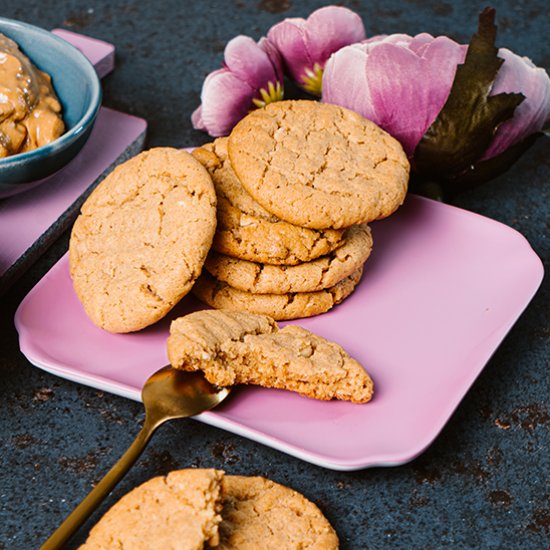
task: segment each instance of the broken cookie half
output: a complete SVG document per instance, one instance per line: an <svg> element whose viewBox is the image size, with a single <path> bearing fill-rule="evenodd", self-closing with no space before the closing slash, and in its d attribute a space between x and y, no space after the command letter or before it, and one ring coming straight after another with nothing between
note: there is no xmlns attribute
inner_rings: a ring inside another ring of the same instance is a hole
<svg viewBox="0 0 550 550"><path fill-rule="evenodd" d="M78 550L106 550L118 548L146 549L150 548L202 550L206 542L211 546L217 546L220 542L218 526L222 518L220 514L223 506L221 485L224 472L212 469L186 469L171 472L167 475L153 478L129 492L111 508L91 530L88 539Z"/></svg>
<svg viewBox="0 0 550 550"><path fill-rule="evenodd" d="M251 384L294 391L308 397L324 400L338 399L361 403L369 402L373 395L373 382L360 363L353 359L340 346L298 326L290 325L280 329L275 321L267 316L243 312L223 310L202 310L172 321L167 346L170 363L176 368L191 371L201 370L211 383L221 386L240 384Z"/></svg>

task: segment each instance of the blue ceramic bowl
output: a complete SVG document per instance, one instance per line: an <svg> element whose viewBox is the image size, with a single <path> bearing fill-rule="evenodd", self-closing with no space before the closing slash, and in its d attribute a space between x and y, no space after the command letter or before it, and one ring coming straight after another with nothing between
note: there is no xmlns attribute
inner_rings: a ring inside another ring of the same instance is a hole
<svg viewBox="0 0 550 550"><path fill-rule="evenodd" d="M102 95L100 81L91 63L81 52L65 41L46 30L24 23L0 17L0 32L17 43L22 51L37 67L51 75L54 88L63 108L62 114L67 131L55 141L34 150L0 159L0 197L5 197L31 188L67 164L80 150L88 139L100 107Z"/></svg>

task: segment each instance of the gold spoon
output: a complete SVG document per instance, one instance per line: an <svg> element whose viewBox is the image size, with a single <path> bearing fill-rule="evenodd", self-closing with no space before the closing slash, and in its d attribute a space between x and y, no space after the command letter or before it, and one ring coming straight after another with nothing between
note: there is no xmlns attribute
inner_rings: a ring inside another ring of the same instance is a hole
<svg viewBox="0 0 550 550"><path fill-rule="evenodd" d="M221 388L211 385L200 372L187 372L166 366L156 372L146 381L142 391L142 398L146 413L143 427L130 447L112 468L65 520L42 546L40 550L52 550L61 548L86 520L128 471L141 454L157 427L171 419L190 417L212 408L225 399L230 392L230 388Z"/></svg>

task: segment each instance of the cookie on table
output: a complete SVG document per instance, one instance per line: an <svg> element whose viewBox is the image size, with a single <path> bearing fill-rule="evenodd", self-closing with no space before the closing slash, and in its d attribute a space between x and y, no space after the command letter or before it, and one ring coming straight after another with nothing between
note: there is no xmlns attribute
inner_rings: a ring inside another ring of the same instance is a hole
<svg viewBox="0 0 550 550"><path fill-rule="evenodd" d="M326 312L349 296L360 281L363 269L362 267L332 287L319 291L313 292L278 294L256 294L236 289L204 272L197 280L192 290L193 294L212 308L246 311L270 316L276 320L288 320L313 316Z"/></svg>
<svg viewBox="0 0 550 550"><path fill-rule="evenodd" d="M246 192L234 173L227 155L227 138L218 138L214 142L197 149L192 153L208 170L213 180L218 198L218 225L212 246L214 250L230 256L246 260L271 264L279 264L292 265L317 258L334 250L342 244L344 234L342 230L329 229L319 231L296 226L281 220L266 210Z"/></svg>
<svg viewBox="0 0 550 550"><path fill-rule="evenodd" d="M97 187L86 201L73 227L69 248L70 271L75 291L89 317L97 326L112 332L129 332L141 329L159 320L188 292L199 275L212 241L216 225L216 195L210 175L196 159L184 151L168 148L157 148L141 153L118 167Z"/></svg>
<svg viewBox="0 0 550 550"><path fill-rule="evenodd" d="M221 550L273 549L290 548L312 548L330 550L338 548L338 539L334 530L317 506L296 491L261 477L225 476L223 471L208 469L186 469L170 472L167 476L153 478L134 489L119 500L92 529L86 541L79 550L110 550L114 548L180 550L203 550L205 543Z"/></svg>
<svg viewBox="0 0 550 550"><path fill-rule="evenodd" d="M220 513L222 509L222 482L223 472L211 469L187 469L170 472L167 476L153 478L139 486L121 498L100 520L92 529L87 540L80 550L107 550L118 548L146 549L150 548L198 550L203 550L204 543L214 546L219 543L218 525L221 519Z"/></svg>
<svg viewBox="0 0 550 550"><path fill-rule="evenodd" d="M289 488L264 478L227 475L223 479L224 505L222 513L223 519L219 527L220 533L220 550L268 550L297 549L336 550L339 546L337 534L318 507L299 493Z"/></svg>
<svg viewBox="0 0 550 550"><path fill-rule="evenodd" d="M274 102L249 114L236 125L229 136L228 153L231 164L239 180L250 195L268 211L293 224L315 229L348 227L388 216L401 205L406 195L409 175L409 162L399 142L373 123L350 110L337 106L314 101L301 100Z"/></svg>
<svg viewBox="0 0 550 550"><path fill-rule="evenodd" d="M373 396L373 382L360 363L350 357L342 347L298 326L288 325L281 329L269 316L247 313L240 311L204 310L181 317L172 321L167 346L169 360L173 367L189 371L201 370L211 383L221 386L240 384L251 384L294 391L308 397L324 400L338 399L361 403L367 403Z"/></svg>
<svg viewBox="0 0 550 550"><path fill-rule="evenodd" d="M311 261L292 266L280 266L251 262L234 258L211 251L205 263L204 269L218 280L226 283L234 288L256 294L281 294L301 292L312 292L322 290L333 286L350 275L362 266L368 258L371 252L373 243L370 228L365 224L351 227L347 232L344 244L330 254Z"/></svg>

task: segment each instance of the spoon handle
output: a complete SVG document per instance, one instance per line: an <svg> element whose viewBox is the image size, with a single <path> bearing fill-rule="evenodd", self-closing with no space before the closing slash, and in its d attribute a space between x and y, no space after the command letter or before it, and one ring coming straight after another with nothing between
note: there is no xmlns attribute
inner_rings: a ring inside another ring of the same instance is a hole
<svg viewBox="0 0 550 550"><path fill-rule="evenodd" d="M134 441L125 453L103 478L71 513L42 546L40 550L59 550L89 517L113 489L140 456L155 430L158 424L150 423L146 421L144 425Z"/></svg>

